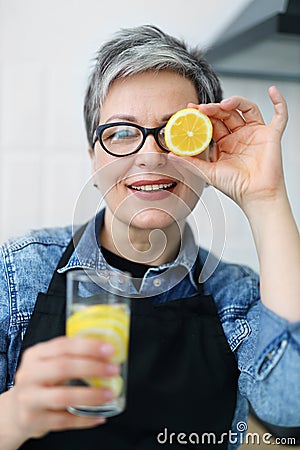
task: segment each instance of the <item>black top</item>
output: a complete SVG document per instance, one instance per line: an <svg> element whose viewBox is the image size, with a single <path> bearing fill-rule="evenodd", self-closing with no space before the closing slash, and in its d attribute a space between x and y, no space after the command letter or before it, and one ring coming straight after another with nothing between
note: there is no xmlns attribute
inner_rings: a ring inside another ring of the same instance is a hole
<svg viewBox="0 0 300 450"><path fill-rule="evenodd" d="M101 247L102 253L105 259L109 265L121 271L129 272L133 277L138 278L143 278L145 274L149 268L154 267L148 265L134 262L126 259L110 251L103 247Z"/></svg>
<svg viewBox="0 0 300 450"><path fill-rule="evenodd" d="M149 265L139 263L128 260L112 252L101 246L102 253L107 263L111 266L121 271L128 272L130 273L133 279L132 280L136 288L139 289L142 279L149 268L154 267Z"/></svg>

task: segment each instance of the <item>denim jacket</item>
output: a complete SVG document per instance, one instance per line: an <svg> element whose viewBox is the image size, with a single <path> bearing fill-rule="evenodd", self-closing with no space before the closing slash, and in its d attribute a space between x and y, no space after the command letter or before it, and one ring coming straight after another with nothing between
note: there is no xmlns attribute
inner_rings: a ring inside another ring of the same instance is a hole
<svg viewBox="0 0 300 450"><path fill-rule="evenodd" d="M231 430L233 434L230 439L229 449L238 448L241 439L240 432L245 432L248 412L248 400L256 413L262 420L276 425L292 427L300 426L300 322L289 322L275 314L260 302L259 277L247 266L219 262L210 255L210 265L215 268L211 276L203 282L204 294L211 294L214 298L225 335L231 349L235 354L240 372L236 410ZM13 386L17 362L22 340L32 313L38 292L46 292L54 271L73 234L72 226L60 228L52 228L33 231L24 236L7 242L0 249L0 394ZM193 276L195 255L198 251L188 225L184 234L184 244L178 256L174 262L151 268L146 272L139 293L133 284L131 295L153 296L153 301L159 302L196 295L197 289ZM96 237L103 222L104 214L102 210L97 216L96 227L94 221L89 222L74 252L65 267L59 270L65 272L74 268L108 267ZM202 265L207 259L208 253L201 248L199 252ZM174 280L181 280L176 286Z"/></svg>

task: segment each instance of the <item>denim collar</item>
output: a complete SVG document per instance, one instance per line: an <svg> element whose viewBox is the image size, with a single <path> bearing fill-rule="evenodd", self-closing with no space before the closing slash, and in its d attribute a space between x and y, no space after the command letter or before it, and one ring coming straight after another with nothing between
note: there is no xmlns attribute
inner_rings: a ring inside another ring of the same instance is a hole
<svg viewBox="0 0 300 450"><path fill-rule="evenodd" d="M111 267L106 261L103 256L98 238L99 233L104 221L104 215L105 209L102 209L94 218L89 221L76 247L67 264L58 270L60 274L72 269L92 269L96 270L111 269ZM181 248L179 253L175 260L169 263L150 268L146 273L144 278L151 277L155 277L168 269L168 271L176 271L180 268L185 270L189 275L191 283L196 287L193 275L195 262L199 250L195 243L193 234L190 227L186 222L184 230Z"/></svg>

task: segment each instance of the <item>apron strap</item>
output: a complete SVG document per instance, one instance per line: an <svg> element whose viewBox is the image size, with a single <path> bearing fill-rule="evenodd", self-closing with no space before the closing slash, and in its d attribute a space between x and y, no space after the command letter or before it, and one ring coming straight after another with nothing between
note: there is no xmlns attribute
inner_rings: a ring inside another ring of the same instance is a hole
<svg viewBox="0 0 300 450"><path fill-rule="evenodd" d="M194 266L195 267L193 277L196 284L198 288L198 292L201 296L203 293L203 283L200 283L199 278L200 280L200 275L202 268L199 251L198 252Z"/></svg>
<svg viewBox="0 0 300 450"><path fill-rule="evenodd" d="M49 285L48 289L47 294L54 295L58 292L65 292L65 288L66 280L64 274L58 274L57 271L62 268L67 264L79 241L87 225L86 223L77 230L72 238L69 243L58 264L55 270Z"/></svg>
<svg viewBox="0 0 300 450"><path fill-rule="evenodd" d="M65 332L65 304L66 282L66 278L65 274L60 274L56 271L65 266L69 260L74 250L74 244L76 245L81 237L86 227L86 223L78 229L70 241L55 270L49 285L47 293L39 293L34 307L33 312L22 341L17 363L16 369L19 367L24 351L31 346L39 342L45 341L64 334Z"/></svg>

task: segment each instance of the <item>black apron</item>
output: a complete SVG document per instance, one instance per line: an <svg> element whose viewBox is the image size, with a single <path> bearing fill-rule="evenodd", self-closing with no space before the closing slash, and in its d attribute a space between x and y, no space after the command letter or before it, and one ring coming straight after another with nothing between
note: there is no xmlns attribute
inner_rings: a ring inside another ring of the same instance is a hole
<svg viewBox="0 0 300 450"><path fill-rule="evenodd" d="M204 295L199 285L199 294L193 297L169 301L155 306L150 298L137 298L131 300L131 322L128 376L127 405L126 409L122 414L108 419L107 423L92 429L52 432L39 439L31 439L21 446L20 450L150 450L158 448L193 448L198 447L227 449L227 439L220 436L229 431L235 410L237 389L238 372L237 363L225 337L213 298L209 295ZM21 349L20 358L25 349L37 343L65 334L65 302L66 280L65 274L58 274L57 269L65 266L74 250L73 238L61 259L51 281L48 292L39 294ZM83 231L81 228L77 241Z"/></svg>

